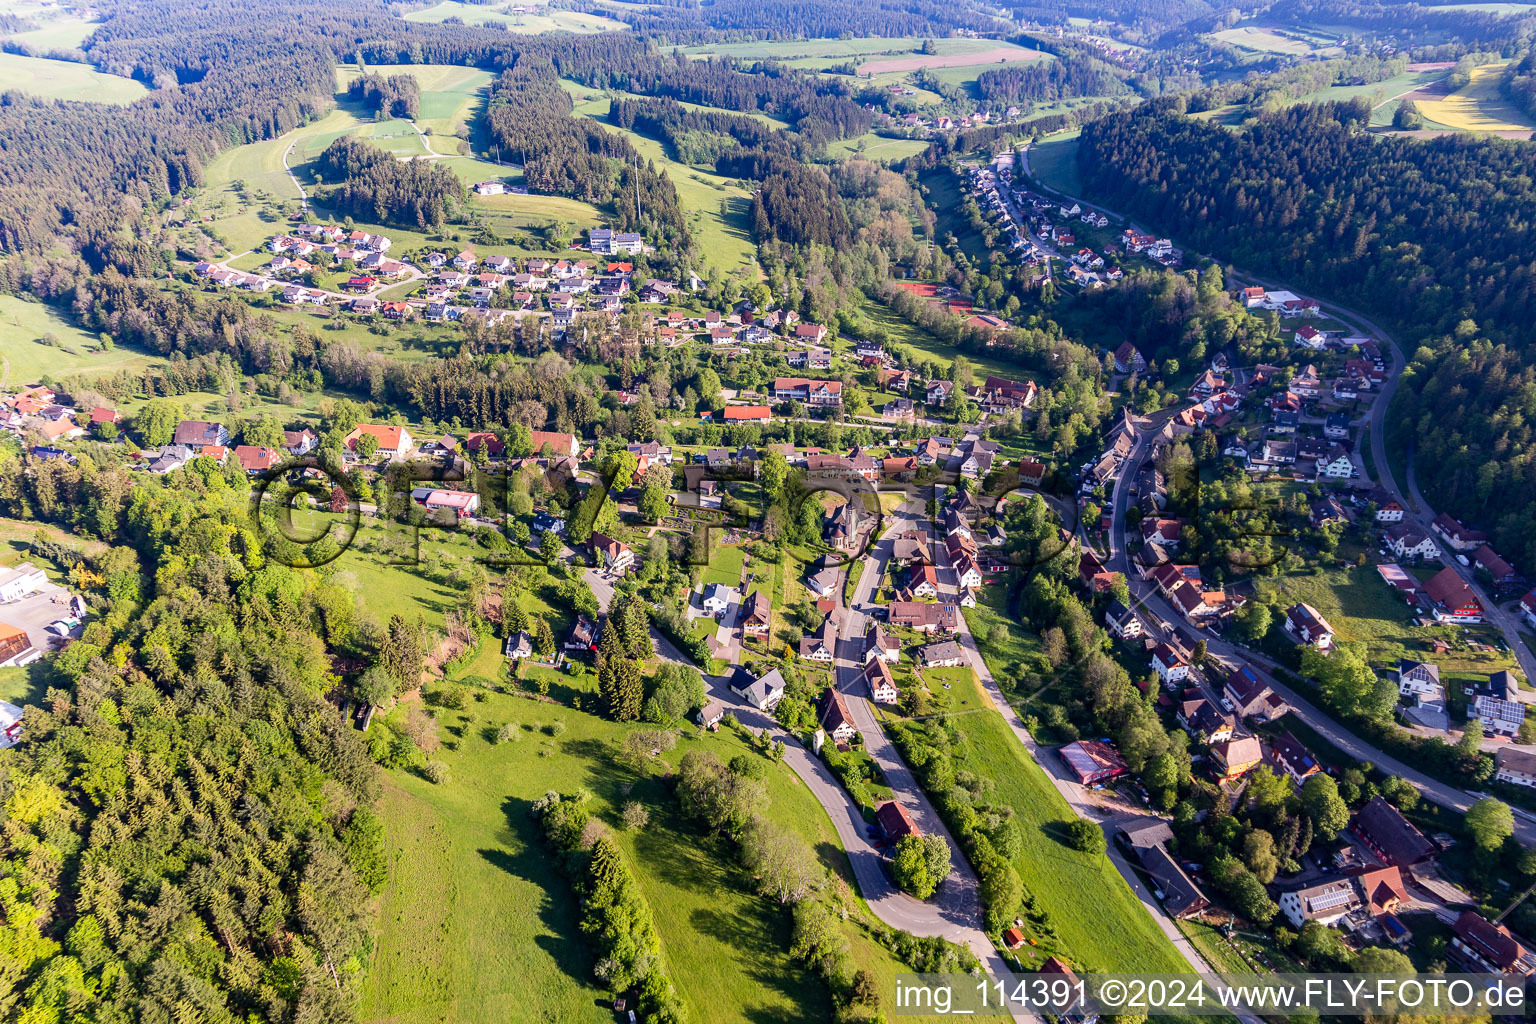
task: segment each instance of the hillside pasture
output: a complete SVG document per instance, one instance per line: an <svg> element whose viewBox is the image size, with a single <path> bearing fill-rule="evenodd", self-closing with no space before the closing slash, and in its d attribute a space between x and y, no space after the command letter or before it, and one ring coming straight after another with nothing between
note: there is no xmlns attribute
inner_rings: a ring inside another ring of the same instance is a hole
<svg viewBox="0 0 1536 1024"><path fill-rule="evenodd" d="M571 11L547 9L516 13L510 9L515 6L531 6L527 4L502 3L494 6L464 3L457 0L444 0L434 6L405 14L405 20L424 23L439 23L451 18L458 18L467 24L503 26L507 31L522 34L535 34L547 32L568 32L576 34L588 34L625 29L623 22L593 14Z"/></svg>
<svg viewBox="0 0 1536 1024"><path fill-rule="evenodd" d="M470 125L495 76L491 73L477 68L455 65L424 64L420 65L369 65L369 72L386 76L404 74L415 78L421 90L419 113L416 120L419 127L435 136L453 136ZM358 69L353 65L342 65L337 68L337 92L343 92L358 76ZM432 148L441 153L455 152L450 142Z"/></svg>
<svg viewBox="0 0 1536 1024"><path fill-rule="evenodd" d="M130 103L148 94L149 90L138 80L103 73L87 63L27 56L11 53L0 53L0 91L16 90L39 98L102 103L116 105Z"/></svg>
<svg viewBox="0 0 1536 1024"><path fill-rule="evenodd" d="M722 1022L830 1019L831 1011L823 984L788 954L788 915L756 897L724 847L707 841L677 812L675 800L659 776L625 769L615 757L629 728L562 707L493 693L463 711L438 715L447 780L435 786L408 772L390 772L381 808L388 839L391 877L380 899L378 948L363 985L360 1019L401 1024L496 1020L602 1021L612 1019L592 974L592 953L578 933L576 900L545 847L528 807L547 791L586 788L594 795L589 809L615 836L652 909L672 979L695 1019ZM788 768L765 761L769 808L816 847L843 862L830 823ZM690 749L707 749L723 760L751 752L733 732L699 736L692 728L665 759L673 765ZM636 832L620 829L618 810L632 798L650 811L650 825ZM489 738L502 723L513 723L519 740L495 745ZM595 700L590 675L571 681ZM544 728L557 720L566 728L556 737Z"/></svg>
<svg viewBox="0 0 1536 1024"><path fill-rule="evenodd" d="M1260 53L1270 53L1293 56L1303 56L1317 49L1308 41L1274 29L1253 25L1227 29L1212 34L1212 38L1243 50Z"/></svg>
<svg viewBox="0 0 1536 1024"><path fill-rule="evenodd" d="M12 295L0 295L0 387L15 387L40 381L45 375L57 380L70 375L127 369L139 371L158 359L142 351L119 346L103 351L100 339L78 327L54 307Z"/></svg>
<svg viewBox="0 0 1536 1024"><path fill-rule="evenodd" d="M32 4L7 4L8 12L27 19L39 27L5 36L7 41L22 44L35 53L77 50L101 23L57 8L46 8Z"/></svg>

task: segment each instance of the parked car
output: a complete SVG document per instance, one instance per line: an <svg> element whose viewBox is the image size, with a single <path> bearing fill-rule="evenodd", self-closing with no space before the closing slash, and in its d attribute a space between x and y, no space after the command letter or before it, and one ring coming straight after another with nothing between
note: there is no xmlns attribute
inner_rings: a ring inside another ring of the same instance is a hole
<svg viewBox="0 0 1536 1024"><path fill-rule="evenodd" d="M68 636L71 631L79 624L79 620L74 618L57 619L45 627L45 631L51 634L61 637Z"/></svg>

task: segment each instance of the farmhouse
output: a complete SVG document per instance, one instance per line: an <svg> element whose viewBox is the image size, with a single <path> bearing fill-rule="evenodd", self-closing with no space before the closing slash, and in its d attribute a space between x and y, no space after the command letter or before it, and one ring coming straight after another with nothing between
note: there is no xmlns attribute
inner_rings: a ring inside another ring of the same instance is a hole
<svg viewBox="0 0 1536 1024"><path fill-rule="evenodd" d="M414 448L414 440L407 429L399 426L376 424L361 424L344 437L344 444L348 451L357 453L359 440L365 436L372 436L377 442L377 456L394 460L403 458Z"/></svg>
<svg viewBox="0 0 1536 1024"><path fill-rule="evenodd" d="M877 658L868 662L862 676L869 687L871 699L878 704L896 704L900 698L893 674L885 661Z"/></svg>
<svg viewBox="0 0 1536 1024"><path fill-rule="evenodd" d="M1379 795L1374 797L1357 813L1354 824L1354 832L1371 852L1386 865L1407 868L1436 856L1438 848L1402 816L1400 812Z"/></svg>

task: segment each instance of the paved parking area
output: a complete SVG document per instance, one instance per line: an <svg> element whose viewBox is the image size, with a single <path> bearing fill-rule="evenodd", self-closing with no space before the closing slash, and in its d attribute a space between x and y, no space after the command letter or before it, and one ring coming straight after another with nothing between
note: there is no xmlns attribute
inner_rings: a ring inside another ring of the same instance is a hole
<svg viewBox="0 0 1536 1024"><path fill-rule="evenodd" d="M57 638L45 631L45 627L51 622L68 616L69 589L49 582L39 592L18 601L0 604L0 622L26 630L31 645L39 651L46 653ZM80 627L76 628L74 635L79 636Z"/></svg>

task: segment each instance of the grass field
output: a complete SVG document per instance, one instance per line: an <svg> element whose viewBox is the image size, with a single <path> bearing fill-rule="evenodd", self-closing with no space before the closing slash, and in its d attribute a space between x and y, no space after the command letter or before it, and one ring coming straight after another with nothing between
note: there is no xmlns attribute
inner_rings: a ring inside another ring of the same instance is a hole
<svg viewBox="0 0 1536 1024"><path fill-rule="evenodd" d="M1424 641L1437 637L1448 639L1460 634L1460 627L1419 627L1411 624L1409 608L1381 578L1372 565L1360 568L1319 569L1280 578L1278 586L1288 599L1312 604L1334 628L1340 641L1364 643L1369 661L1376 667L1394 666L1400 657L1431 660L1440 665L1443 679L1485 677L1488 673L1515 666L1512 657L1507 653L1452 650L1446 654L1430 655Z"/></svg>
<svg viewBox="0 0 1536 1024"><path fill-rule="evenodd" d="M626 135L641 154L667 173L676 188L690 228L707 263L715 267L724 275L740 270L757 280L756 249L751 237L748 219L750 200L747 192L727 179L710 171L689 166L673 160L660 142L609 124L607 119L610 103L608 96L568 81L564 84L575 100L574 113L600 121L610 131Z"/></svg>
<svg viewBox="0 0 1536 1024"><path fill-rule="evenodd" d="M102 352L100 339L77 327L52 306L26 301L14 295L0 295L0 386L16 386L37 381L46 375L58 379L77 373L126 369L139 370L157 358L138 350L120 347ZM41 339L50 334L59 340L58 346L50 345Z"/></svg>
<svg viewBox="0 0 1536 1024"><path fill-rule="evenodd" d="M1077 162L1079 132L1072 131L1050 137L1029 147L1028 160L1031 173L1046 186L1070 196L1081 196L1082 187Z"/></svg>
<svg viewBox="0 0 1536 1024"><path fill-rule="evenodd" d="M1455 10L1510 15L1525 15L1531 13L1536 5L1528 3L1500 2L1486 2L1482 3L1463 3L1441 4L1434 5L1436 11Z"/></svg>
<svg viewBox="0 0 1536 1024"><path fill-rule="evenodd" d="M1414 99L1425 119L1462 131L1508 131L1536 129L1536 124L1500 94L1499 89L1504 66L1489 64L1471 70L1471 81L1467 86L1447 96Z"/></svg>
<svg viewBox="0 0 1536 1024"><path fill-rule="evenodd" d="M56 50L73 50L78 48L100 23L56 8L44 8L29 4L6 4L6 10L38 24L38 28L8 35L5 39L27 45L35 52L44 53Z"/></svg>
<svg viewBox="0 0 1536 1024"><path fill-rule="evenodd" d="M89 64L0 53L0 90L16 90L42 98L117 104L127 104L148 94L148 89L137 80L101 73Z"/></svg>
<svg viewBox="0 0 1536 1024"><path fill-rule="evenodd" d="M405 14L405 20L417 22L442 22L449 18L457 18L468 24L478 24L504 26L507 31L525 34L563 31L579 34L588 34L627 28L623 22L592 14L559 10L547 10L542 13L511 13L509 8L514 5L508 2L493 6L463 3L456 0L444 0L433 7Z"/></svg>
<svg viewBox="0 0 1536 1024"><path fill-rule="evenodd" d="M787 914L754 896L727 850L702 837L675 812L675 802L661 778L623 768L614 756L627 728L564 708L493 694L462 712L445 712L439 719L447 746L438 756L448 770L447 781L435 787L412 774L390 772L381 809L388 833L391 879L380 899L378 950L363 987L359 1019L400 1024L495 1020L595 1022L612 1019L591 976L591 955L576 930L575 901L540 840L527 806L548 789L592 791L591 809L614 833L653 910L672 978L696 1020L731 1022L831 1019L825 990L803 965L787 956ZM786 766L767 763L768 813L801 836L833 873L846 878L846 861L824 812ZM870 968L888 993L899 965L861 933L856 915L844 926L859 964ZM731 730L701 736L690 730L666 759L674 766L684 753L704 746L723 760L749 751ZM627 798L640 801L651 814L650 825L638 832L618 831L618 809ZM508 721L522 725L520 741L493 746L485 733ZM541 727L559 719L568 728L552 738Z"/></svg>
<svg viewBox="0 0 1536 1024"><path fill-rule="evenodd" d="M858 155L874 160L894 162L924 151L929 146L927 141L916 139L895 139L882 137L872 132L850 139L837 140L827 147L827 155L835 160L845 156Z"/></svg>
<svg viewBox="0 0 1536 1024"><path fill-rule="evenodd" d="M1212 34L1212 38L1241 49L1257 52L1299 56L1313 52L1315 47L1306 41L1271 29L1257 26L1245 26L1225 30Z"/></svg>
<svg viewBox="0 0 1536 1024"><path fill-rule="evenodd" d="M692 56L714 55L745 58L773 58L792 63L799 60L821 60L828 64L841 63L852 57L882 54L916 56L924 37L860 37L844 39L789 40L712 44L686 48L684 52ZM938 55L947 55L980 52L998 47L996 40L963 38L938 38L933 40Z"/></svg>
<svg viewBox="0 0 1536 1024"><path fill-rule="evenodd" d="M1062 840L1064 825L1076 817L1043 771L1025 751L969 672L953 676L949 695L956 722L966 738L965 755L957 759L955 768L973 771L996 784L987 799L1013 808L1022 827L1023 849L1014 862L1021 877L1058 933L1062 950L1072 964L1137 972L1182 973L1189 969L1105 856L1090 857L1067 847ZM1028 644L1016 623L1010 623L1010 642L987 646L983 652L994 671ZM980 614L981 604L965 613L974 628L982 628L997 609Z"/></svg>
<svg viewBox="0 0 1536 1024"><path fill-rule="evenodd" d="M467 128L494 77L490 72L462 65L389 65L369 66L371 72L383 75L407 74L415 78L421 90L420 105L417 124L434 135L454 136L461 128ZM342 92L359 75L355 65L342 65L337 68L337 89ZM433 148L446 153L454 151L446 146Z"/></svg>

